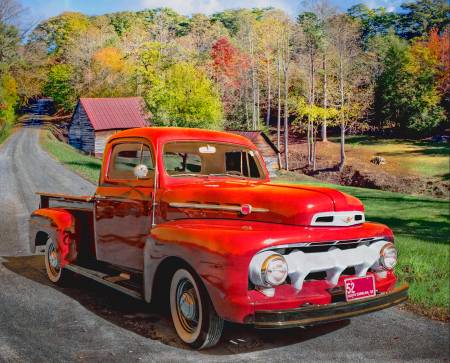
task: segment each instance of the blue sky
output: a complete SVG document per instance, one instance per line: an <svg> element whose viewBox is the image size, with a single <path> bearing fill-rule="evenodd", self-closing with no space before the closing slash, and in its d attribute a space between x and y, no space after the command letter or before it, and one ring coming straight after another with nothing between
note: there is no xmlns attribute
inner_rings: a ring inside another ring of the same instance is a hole
<svg viewBox="0 0 450 363"><path fill-rule="evenodd" d="M180 13L188 15L198 12L210 14L214 12L229 8L254 7L266 7L271 6L282 9L294 16L299 12L302 0L22 0L23 5L28 9L27 14L35 21L39 21L51 16L57 15L62 12L67 11L79 11L91 15L96 15L111 12L127 10L137 10L145 8L150 8L168 6ZM376 7L383 6L392 10L402 2L401 0L330 0L331 3L344 10L354 4L362 2L371 7Z"/></svg>

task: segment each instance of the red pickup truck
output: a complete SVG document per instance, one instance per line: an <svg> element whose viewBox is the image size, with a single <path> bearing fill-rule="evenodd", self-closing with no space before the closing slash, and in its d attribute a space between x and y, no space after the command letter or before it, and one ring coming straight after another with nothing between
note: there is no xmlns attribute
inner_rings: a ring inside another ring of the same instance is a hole
<svg viewBox="0 0 450 363"><path fill-rule="evenodd" d="M384 225L365 221L364 207L358 199L333 189L304 185L287 185L271 183L263 160L255 146L244 137L224 132L177 128L151 128L125 130L110 138L106 145L98 187L94 196L83 197L41 193L40 208L32 213L30 220L30 250L45 252L45 266L49 279L56 283L62 282L69 271L83 275L147 302L157 299L168 302L176 331L185 343L199 349L213 346L220 340L225 320L250 325L259 328L281 328L303 326L339 320L393 306L407 299L408 285L397 285L394 270L397 258L392 231Z"/></svg>

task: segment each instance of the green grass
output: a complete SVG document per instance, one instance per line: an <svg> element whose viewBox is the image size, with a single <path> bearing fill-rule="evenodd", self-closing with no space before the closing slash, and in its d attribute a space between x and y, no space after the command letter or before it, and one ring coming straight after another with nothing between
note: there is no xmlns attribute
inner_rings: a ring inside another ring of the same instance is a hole
<svg viewBox="0 0 450 363"><path fill-rule="evenodd" d="M450 234L449 223L450 219L449 214L450 203L444 200L412 196L402 194L362 188L333 185L287 177L281 177L274 180L276 182L323 185L330 186L357 197L363 202L366 208L366 216L368 220L382 223L387 225L394 230L396 243L399 253L399 258L396 270L400 281L407 281L410 285L409 305L412 309L428 316L444 320L449 320L449 282L450 278L449 267L449 238Z"/></svg>
<svg viewBox="0 0 450 363"><path fill-rule="evenodd" d="M79 174L91 182L97 184L102 161L93 157L83 154L74 148L56 139L52 133L46 130L41 133L41 144L46 151L55 158L70 169Z"/></svg>
<svg viewBox="0 0 450 363"><path fill-rule="evenodd" d="M10 136L12 129L13 128L9 126L3 127L5 128L0 129L0 145Z"/></svg>
<svg viewBox="0 0 450 363"><path fill-rule="evenodd" d="M392 139L382 139L369 136L349 136L346 142L348 151L352 149L367 151L375 155L383 156L388 162L393 161L403 168L412 172L427 177L436 177L449 180L450 176L450 165L449 161L450 147L449 143L435 143L428 141L418 140ZM329 138L333 141L339 142L339 138Z"/></svg>

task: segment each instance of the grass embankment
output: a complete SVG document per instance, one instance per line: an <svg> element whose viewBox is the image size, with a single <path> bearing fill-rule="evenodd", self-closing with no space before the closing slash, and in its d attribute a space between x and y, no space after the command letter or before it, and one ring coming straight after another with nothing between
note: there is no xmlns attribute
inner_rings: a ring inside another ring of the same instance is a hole
<svg viewBox="0 0 450 363"><path fill-rule="evenodd" d="M72 147L56 139L50 131L46 130L41 132L41 144L46 151L55 158L70 169L77 173L91 182L97 184L102 161L96 158L84 154Z"/></svg>
<svg viewBox="0 0 450 363"><path fill-rule="evenodd" d="M12 127L10 126L6 126L1 129L0 130L0 145L9 137L12 132Z"/></svg>
<svg viewBox="0 0 450 363"><path fill-rule="evenodd" d="M399 253L399 258L396 270L398 276L401 281L407 281L410 285L409 307L413 310L421 313L427 316L441 320L449 320L449 296L450 292L449 285L450 276L449 267L449 240L450 232L449 223L450 219L449 214L450 203L448 201L424 197L419 197L370 189L332 185L327 185L347 193L357 197L363 202L366 208L366 216L368 220L382 223L387 225L394 230L396 243ZM304 184L326 185L308 180L300 180L296 177L281 177L274 181Z"/></svg>
<svg viewBox="0 0 450 363"><path fill-rule="evenodd" d="M349 136L346 142L347 150L350 155L363 155L368 152L371 155L379 155L386 159L388 169L390 164L400 172L419 175L426 177L433 177L441 179L450 179L450 166L449 162L450 146L448 143L439 143L421 140L387 139L383 139L367 136ZM332 141L340 141L336 138L331 138ZM395 174L395 169L390 171Z"/></svg>
<svg viewBox="0 0 450 363"><path fill-rule="evenodd" d="M449 320L449 281L450 277L449 268L449 201L422 197L409 196L402 194L362 188L338 186L339 185L328 185L360 198L366 207L367 219L386 224L394 230L399 254L399 261L396 269L400 280L410 283L410 297L408 305L412 309L430 317L445 320ZM45 131L42 138L42 143L47 151L64 164L76 172L96 183L101 164L100 160L81 154L73 148L55 139L51 133ZM311 184L326 184L315 182L311 177L299 177L297 173L290 176L283 176L274 180L276 182Z"/></svg>

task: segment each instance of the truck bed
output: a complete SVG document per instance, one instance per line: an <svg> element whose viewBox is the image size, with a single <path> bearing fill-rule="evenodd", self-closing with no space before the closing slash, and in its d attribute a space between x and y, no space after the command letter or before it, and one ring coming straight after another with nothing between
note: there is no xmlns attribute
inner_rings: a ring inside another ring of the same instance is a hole
<svg viewBox="0 0 450 363"><path fill-rule="evenodd" d="M56 208L65 208L73 210L85 210L92 211L94 207L95 196L82 196L63 194L45 193L39 192L35 194L40 195L40 203L39 208L47 208L51 207Z"/></svg>

